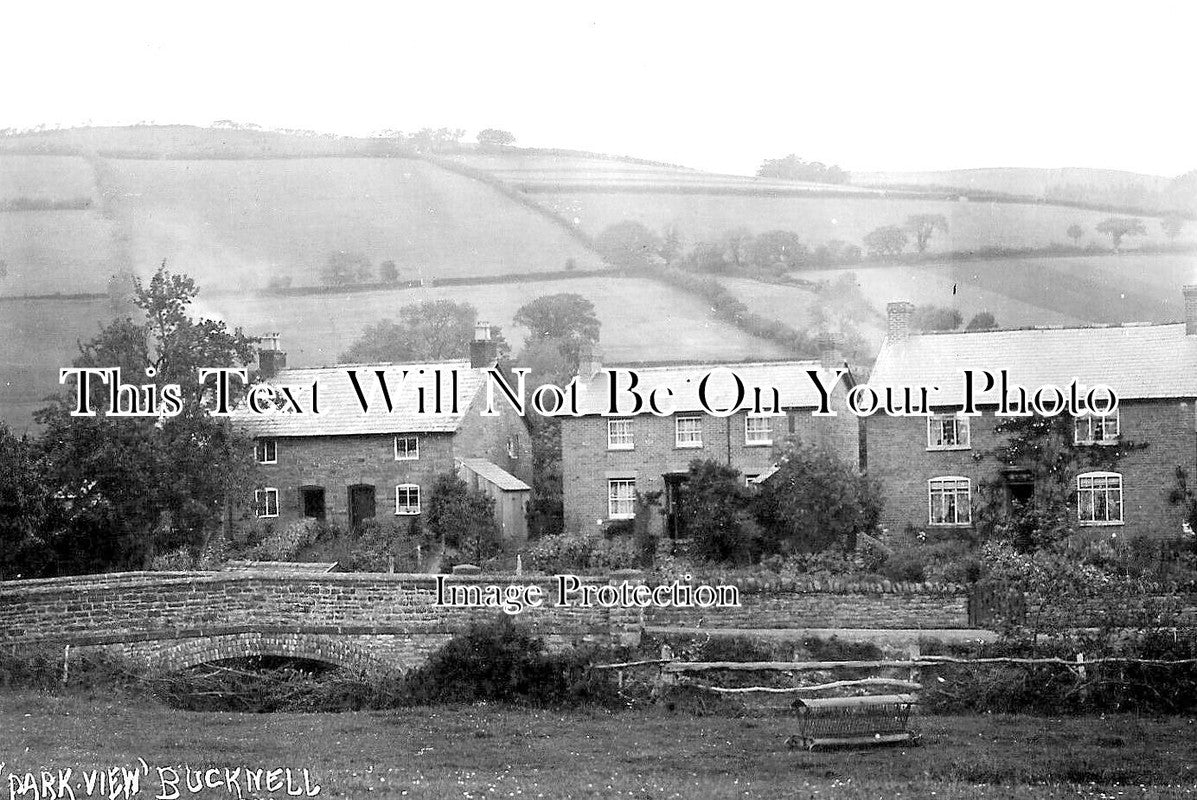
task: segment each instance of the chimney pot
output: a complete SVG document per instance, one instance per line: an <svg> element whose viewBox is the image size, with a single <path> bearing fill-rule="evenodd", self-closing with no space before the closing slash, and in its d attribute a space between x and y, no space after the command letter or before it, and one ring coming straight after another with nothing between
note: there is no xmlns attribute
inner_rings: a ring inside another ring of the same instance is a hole
<svg viewBox="0 0 1197 800"><path fill-rule="evenodd" d="M480 321L476 323L474 333L474 341L490 341L492 338L491 328L488 322Z"/></svg>
<svg viewBox="0 0 1197 800"><path fill-rule="evenodd" d="M887 339L891 341L902 341L908 338L910 333L911 320L914 310L914 305L906 300L887 303Z"/></svg>
<svg viewBox="0 0 1197 800"><path fill-rule="evenodd" d="M279 371L286 368L286 353L280 350L280 333L274 332L260 337L259 342L258 358L259 374L261 378L268 379L277 375Z"/></svg>
<svg viewBox="0 0 1197 800"><path fill-rule="evenodd" d="M1190 284L1183 287L1183 291L1185 315L1186 335L1197 335L1197 284Z"/></svg>
<svg viewBox="0 0 1197 800"><path fill-rule="evenodd" d="M496 343L493 339L490 324L483 322L478 322L475 327L474 339L470 344L470 355L471 369L487 369L495 366L498 360Z"/></svg>

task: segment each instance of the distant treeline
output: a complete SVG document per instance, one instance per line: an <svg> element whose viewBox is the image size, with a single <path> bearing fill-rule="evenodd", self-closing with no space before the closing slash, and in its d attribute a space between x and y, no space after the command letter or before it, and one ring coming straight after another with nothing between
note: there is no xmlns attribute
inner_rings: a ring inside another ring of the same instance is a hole
<svg viewBox="0 0 1197 800"><path fill-rule="evenodd" d="M78 197L66 199L34 198L22 196L0 201L0 212L9 212L83 210L89 209L92 205L92 199L88 197Z"/></svg>

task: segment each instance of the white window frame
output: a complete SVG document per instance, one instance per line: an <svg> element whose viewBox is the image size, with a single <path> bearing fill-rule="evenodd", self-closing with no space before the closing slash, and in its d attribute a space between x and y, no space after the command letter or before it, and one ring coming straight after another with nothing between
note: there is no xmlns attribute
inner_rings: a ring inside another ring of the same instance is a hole
<svg viewBox="0 0 1197 800"><path fill-rule="evenodd" d="M279 515L279 508L278 489L273 487L265 487L255 490L255 508L256 514L258 519L269 518L277 518ZM273 513L271 513L271 506L273 498Z"/></svg>
<svg viewBox="0 0 1197 800"><path fill-rule="evenodd" d="M263 437L255 440L255 461L259 464L277 464L277 439L272 437ZM268 445L270 448L272 458L269 459L265 458Z"/></svg>
<svg viewBox="0 0 1197 800"><path fill-rule="evenodd" d="M414 434L402 434L394 436L394 460L399 461L419 460L419 436ZM414 454L408 448L406 453L401 456L398 444L401 439L407 440L410 439L415 443Z"/></svg>
<svg viewBox="0 0 1197 800"><path fill-rule="evenodd" d="M1119 526L1124 524L1124 485L1122 473L1095 471L1077 475L1077 502L1078 524L1082 526ZM1098 519L1096 499L1099 494L1103 496L1103 503L1105 507L1104 519ZM1111 505L1110 500L1116 496L1117 518L1112 518L1110 514ZM1086 516L1086 507L1087 505L1090 515ZM1096 485L1099 480L1103 485Z"/></svg>
<svg viewBox="0 0 1197 800"><path fill-rule="evenodd" d="M702 434L702 416L683 416L675 418L675 447L685 449L698 449L703 447ZM697 440L682 440L682 422L697 422L696 435L697 433Z"/></svg>
<svg viewBox="0 0 1197 800"><path fill-rule="evenodd" d="M630 418L619 418L607 420L607 450L633 450L635 446L634 420ZM626 429L621 433L617 433L617 428Z"/></svg>
<svg viewBox="0 0 1197 800"><path fill-rule="evenodd" d="M395 515L402 516L412 516L421 514L421 493L419 484L400 484L395 487ZM405 492L407 496L406 498L408 502L404 504L400 503L400 492ZM414 506L411 502L413 490L415 501Z"/></svg>
<svg viewBox="0 0 1197 800"><path fill-rule="evenodd" d="M767 415L753 414L749 414L745 416L745 446L771 446L773 443L772 432L772 417ZM762 430L753 431L750 424L755 422L764 424L764 432L768 435L764 438L753 438L753 433L760 434Z"/></svg>
<svg viewBox="0 0 1197 800"><path fill-rule="evenodd" d="M971 479L963 476L938 476L927 480L928 514L928 524L937 527L962 527L971 525ZM953 501L953 520L937 520L935 512L937 496L946 496L950 490ZM963 506L960 497L963 490ZM944 485L949 483L953 484L950 488Z"/></svg>
<svg viewBox="0 0 1197 800"><path fill-rule="evenodd" d="M958 414L933 414L927 417L927 451L943 451L966 450L971 449L971 427L969 417ZM955 443L949 444L941 442L937 443L933 434L937 429L942 437L944 426L948 422L954 423L952 427Z"/></svg>
<svg viewBox="0 0 1197 800"><path fill-rule="evenodd" d="M635 513L636 479L632 478L609 478L607 482L608 486L608 518L612 520L634 519ZM617 489L621 486L630 488L630 496L622 496ZM622 504L626 504L626 510L621 510Z"/></svg>
<svg viewBox="0 0 1197 800"><path fill-rule="evenodd" d="M1089 414L1079 415L1074 418L1074 445L1101 445L1106 446L1116 444L1120 436L1120 417L1118 409L1114 409L1111 413L1103 416Z"/></svg>

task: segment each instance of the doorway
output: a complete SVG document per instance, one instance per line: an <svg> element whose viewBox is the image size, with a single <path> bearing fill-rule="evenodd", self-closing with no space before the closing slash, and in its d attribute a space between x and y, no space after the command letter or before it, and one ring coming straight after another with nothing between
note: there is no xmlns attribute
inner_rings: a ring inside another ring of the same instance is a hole
<svg viewBox="0 0 1197 800"><path fill-rule="evenodd" d="M368 519L373 519L376 515L375 486L366 484L348 486L349 528L355 528Z"/></svg>
<svg viewBox="0 0 1197 800"><path fill-rule="evenodd" d="M687 473L667 473L662 476L665 484L664 506L666 525L666 534L673 539L685 538L685 528L684 519L681 513L684 487L687 480Z"/></svg>
<svg viewBox="0 0 1197 800"><path fill-rule="evenodd" d="M300 488L301 509L303 517L325 521L326 515L325 488L320 486L305 486Z"/></svg>

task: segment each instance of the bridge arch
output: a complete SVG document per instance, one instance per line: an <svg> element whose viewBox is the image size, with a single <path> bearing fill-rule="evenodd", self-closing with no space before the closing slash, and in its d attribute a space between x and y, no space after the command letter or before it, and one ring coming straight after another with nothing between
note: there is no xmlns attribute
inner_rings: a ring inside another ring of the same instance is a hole
<svg viewBox="0 0 1197 800"><path fill-rule="evenodd" d="M158 669L179 670L211 662L257 656L276 656L310 660L342 668L359 675L383 673L393 671L393 667L351 641L317 634L244 632L235 634L205 636L176 641L154 654L149 655L149 667Z"/></svg>

